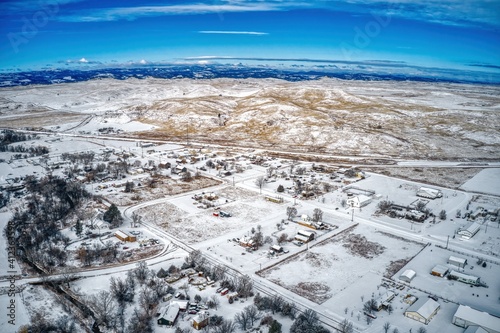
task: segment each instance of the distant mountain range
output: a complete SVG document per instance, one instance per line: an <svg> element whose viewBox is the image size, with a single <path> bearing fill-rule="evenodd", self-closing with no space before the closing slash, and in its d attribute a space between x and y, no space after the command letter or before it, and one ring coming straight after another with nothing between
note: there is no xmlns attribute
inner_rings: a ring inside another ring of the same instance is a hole
<svg viewBox="0 0 500 333"><path fill-rule="evenodd" d="M197 79L228 78L242 79L251 78L272 78L290 81L315 80L324 77L346 80L381 81L407 81L488 84L500 85L500 75L480 72L451 70L436 68L401 66L397 64L379 66L372 64L355 63L350 65L340 64L326 64L307 67L302 65L292 64L274 66L258 65L253 66L238 64L192 64L150 65L119 66L115 68L87 68L49 69L34 71L24 71L4 73L0 73L0 87L24 86L35 84L52 84L84 81L102 78L114 78L120 80L131 78L144 78L148 77L170 79L182 78Z"/></svg>

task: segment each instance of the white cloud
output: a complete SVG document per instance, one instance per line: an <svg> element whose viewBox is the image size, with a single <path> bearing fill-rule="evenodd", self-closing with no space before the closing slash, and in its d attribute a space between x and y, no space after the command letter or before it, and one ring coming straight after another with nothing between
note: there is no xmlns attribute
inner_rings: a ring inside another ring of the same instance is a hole
<svg viewBox="0 0 500 333"><path fill-rule="evenodd" d="M138 62L141 64L147 64L147 61L143 59Z"/></svg>
<svg viewBox="0 0 500 333"><path fill-rule="evenodd" d="M81 22L118 21L116 20L127 19L129 20L147 16L178 15L187 14L199 14L231 12L269 11L273 11L278 9L276 5L261 2L251 3L245 4L225 4L221 5L199 4L160 6L120 7L116 8L98 9L90 12L86 15L78 15L62 16L58 19L62 21Z"/></svg>
<svg viewBox="0 0 500 333"><path fill-rule="evenodd" d="M358 14L400 17L414 20L439 23L449 25L460 25L464 26L479 25L500 26L500 0L469 0L465 1L449 0L311 0L307 1L283 0L213 0L207 3L197 2L173 5L169 5L101 8L82 10L64 15L63 11L56 16L59 21L80 22L90 22L132 20L142 17L153 16L180 15L209 14L209 13L220 14L228 12L255 12L282 11L301 8L319 8L334 11L340 11ZM82 0L54 0L52 1L75 2ZM15 0L9 0L12 5ZM26 0L31 3L36 0Z"/></svg>
<svg viewBox="0 0 500 333"><path fill-rule="evenodd" d="M89 62L86 58L82 58L77 62L84 63L88 63Z"/></svg>
<svg viewBox="0 0 500 333"><path fill-rule="evenodd" d="M198 31L198 33L205 34L226 34L245 35L268 35L268 33L264 32L245 31Z"/></svg>

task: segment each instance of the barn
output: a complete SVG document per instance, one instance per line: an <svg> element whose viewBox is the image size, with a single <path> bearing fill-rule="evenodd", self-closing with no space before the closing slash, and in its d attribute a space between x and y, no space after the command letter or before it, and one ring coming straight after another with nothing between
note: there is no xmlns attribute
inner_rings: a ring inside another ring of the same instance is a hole
<svg viewBox="0 0 500 333"><path fill-rule="evenodd" d="M493 316L488 313L476 310L467 306L460 305L457 310L453 317L452 322L455 325L465 328L475 327L479 326L487 332L490 333L500 333L500 318Z"/></svg>
<svg viewBox="0 0 500 333"><path fill-rule="evenodd" d="M425 324L428 324L437 313L439 311L440 307L439 303L430 298L420 298L405 311L404 314L407 317Z"/></svg>
<svg viewBox="0 0 500 333"><path fill-rule="evenodd" d="M400 275L399 280L403 281L404 282L410 283L416 275L416 272L410 269L407 269Z"/></svg>

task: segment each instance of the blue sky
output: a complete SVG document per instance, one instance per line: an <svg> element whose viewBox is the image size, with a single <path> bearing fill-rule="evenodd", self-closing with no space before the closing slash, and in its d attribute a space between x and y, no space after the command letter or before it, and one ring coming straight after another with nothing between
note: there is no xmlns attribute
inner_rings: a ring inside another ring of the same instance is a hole
<svg viewBox="0 0 500 333"><path fill-rule="evenodd" d="M0 3L0 69L4 70L97 65L106 66L128 63L175 62L191 61L202 62L216 61L210 57L229 58L298 58L351 61L401 61L410 65L500 72L500 0L418 0L414 1L324 0L313 1L261 0L160 1L58 0L29 0L17 1L5 0Z"/></svg>

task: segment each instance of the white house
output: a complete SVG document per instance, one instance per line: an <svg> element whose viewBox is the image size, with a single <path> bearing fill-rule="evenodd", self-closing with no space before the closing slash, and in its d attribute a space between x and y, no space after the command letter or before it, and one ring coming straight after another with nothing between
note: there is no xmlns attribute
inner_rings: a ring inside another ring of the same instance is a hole
<svg viewBox="0 0 500 333"><path fill-rule="evenodd" d="M369 204L373 200L369 197L364 195L357 195L359 196L354 196L347 199L347 205L354 208L361 208Z"/></svg>
<svg viewBox="0 0 500 333"><path fill-rule="evenodd" d="M485 330L486 332L491 333L500 333L500 318L493 316L488 313L476 310L467 306L460 305L457 310L453 317L452 323L460 327L468 328L472 326L478 326Z"/></svg>
<svg viewBox="0 0 500 333"><path fill-rule="evenodd" d="M437 313L440 308L440 304L432 299L430 298L420 298L405 311L404 314L407 317L425 324L428 324Z"/></svg>
<svg viewBox="0 0 500 333"><path fill-rule="evenodd" d="M411 282L416 275L416 272L410 269L407 269L400 275L399 280L409 283Z"/></svg>

